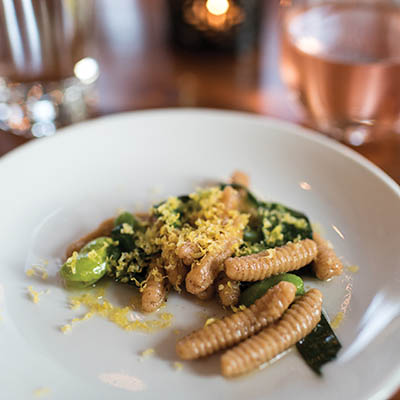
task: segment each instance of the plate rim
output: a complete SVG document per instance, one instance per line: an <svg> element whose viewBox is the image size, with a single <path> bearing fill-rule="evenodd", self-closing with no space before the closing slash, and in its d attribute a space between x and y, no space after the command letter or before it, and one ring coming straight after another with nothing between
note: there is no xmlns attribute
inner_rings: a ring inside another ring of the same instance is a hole
<svg viewBox="0 0 400 400"><path fill-rule="evenodd" d="M211 116L237 118L252 120L262 124L275 126L283 128L287 134L299 137L307 141L316 143L339 153L349 159L364 167L387 184L400 199L400 186L397 182L378 166L364 156L347 146L315 130L301 126L295 123L264 115L244 111L222 110L210 108L176 107L162 108L122 112L103 116L91 119L61 128L53 136L34 139L27 142L11 150L0 157L0 169L5 164L12 161L13 158L18 156L20 152L28 151L38 146L51 141L61 140L67 135L78 135L83 133L78 133L79 129L83 127L93 127L105 121L111 121L117 119L141 118L152 115L157 116L171 115L176 116L194 114L201 116L207 115ZM136 134L132 131L132 135Z"/></svg>
<svg viewBox="0 0 400 400"><path fill-rule="evenodd" d="M39 140L32 140L8 152L0 158L0 176L9 163L13 163L15 158L20 157L25 152L33 150L44 143L51 143L60 140L65 140L65 136L74 137L73 135L85 134L85 131L79 132L83 128L90 130L96 129L97 124L101 124L105 121L111 121L119 119L129 119L144 118L152 116L164 116L168 115L172 118L181 116L194 115L198 117L203 117L208 116L256 121L270 128L276 127L277 129L281 128L286 134L301 138L307 142L316 143L332 151L340 154L366 169L386 185L397 197L400 201L400 185L379 167L354 150L314 130L286 121L262 115L239 111L222 110L203 108L163 108L138 111L130 111L108 115L78 123L58 130L54 136L42 138ZM376 386L376 392L372 394L370 398L375 400L386 398L394 393L399 384L400 378L400 364L387 379ZM132 135L137 134L133 130Z"/></svg>

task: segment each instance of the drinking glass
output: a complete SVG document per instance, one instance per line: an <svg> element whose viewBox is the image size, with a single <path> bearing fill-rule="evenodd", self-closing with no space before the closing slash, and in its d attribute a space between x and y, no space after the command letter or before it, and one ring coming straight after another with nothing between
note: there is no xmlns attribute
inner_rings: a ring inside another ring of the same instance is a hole
<svg viewBox="0 0 400 400"><path fill-rule="evenodd" d="M294 91L305 108L316 128L340 140L353 145L358 145L383 137L387 132L400 130L400 1L349 0L345 1L291 0L281 0L282 23L281 68L282 77L290 89Z"/></svg>
<svg viewBox="0 0 400 400"><path fill-rule="evenodd" d="M91 34L93 27L93 4L91 0L0 0L0 129L8 130L21 135L46 136L53 134L58 127L87 118L88 105L93 99L91 88L98 75L98 67L95 59L88 57L91 44Z"/></svg>

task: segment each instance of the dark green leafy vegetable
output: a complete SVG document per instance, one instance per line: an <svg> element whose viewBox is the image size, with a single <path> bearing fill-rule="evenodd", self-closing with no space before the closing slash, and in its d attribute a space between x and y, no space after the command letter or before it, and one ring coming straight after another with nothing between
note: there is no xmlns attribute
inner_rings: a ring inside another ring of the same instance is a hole
<svg viewBox="0 0 400 400"><path fill-rule="evenodd" d="M151 259L154 255L146 255L142 249L136 247L130 252L123 252L116 246L110 246L108 254L109 259L107 275L117 282L133 284L139 286L146 277L149 263Z"/></svg>
<svg viewBox="0 0 400 400"><path fill-rule="evenodd" d="M140 222L129 212L124 212L117 217L114 223L115 227L113 229L111 233L111 238L116 242L118 242L118 248L120 252L128 252L132 251L135 247L134 243L135 235L135 231L142 229ZM112 249L111 251L115 258L116 254L117 254L116 250Z"/></svg>
<svg viewBox="0 0 400 400"><path fill-rule="evenodd" d="M253 284L243 291L240 296L239 303L244 305L248 307L261 297L266 293L268 289L282 281L286 281L291 283L295 285L297 289L296 295L300 295L304 294L304 284L302 279L296 275L288 273L285 273L268 278Z"/></svg>
<svg viewBox="0 0 400 400"><path fill-rule="evenodd" d="M124 223L126 223L133 227L134 229L138 222L135 217L131 213L127 212L123 212L115 219L114 224L115 227Z"/></svg>
<svg viewBox="0 0 400 400"><path fill-rule="evenodd" d="M296 345L297 348L304 360L316 374L321 375L321 367L325 364L335 359L342 346L329 324L323 313L322 312L320 321L310 334L309 334L304 338L299 341Z"/></svg>
<svg viewBox="0 0 400 400"><path fill-rule="evenodd" d="M283 205L278 203L260 202L259 205L258 213L261 219L261 229L263 233L265 243L267 247L274 247L281 246L291 241L307 239L312 239L312 227L306 215L298 211L289 208Z"/></svg>
<svg viewBox="0 0 400 400"><path fill-rule="evenodd" d="M121 252L131 252L134 248L135 247L134 242L134 233L133 228L131 232L130 231L125 229L125 224L121 224L119 225L118 225L114 228L113 229L111 233L111 238L116 242L118 242L118 248L119 248ZM127 226L131 227L130 225Z"/></svg>

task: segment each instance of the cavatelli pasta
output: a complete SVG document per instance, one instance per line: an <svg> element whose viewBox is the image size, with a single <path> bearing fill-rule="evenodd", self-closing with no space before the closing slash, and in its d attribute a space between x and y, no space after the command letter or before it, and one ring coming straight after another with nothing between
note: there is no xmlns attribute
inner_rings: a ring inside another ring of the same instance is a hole
<svg viewBox="0 0 400 400"><path fill-rule="evenodd" d="M188 272L188 267L184 264L182 260L176 257L176 261L174 265L170 265L168 269L166 269L167 276L170 283L174 288L176 291L180 292L182 283L183 283Z"/></svg>
<svg viewBox="0 0 400 400"><path fill-rule="evenodd" d="M114 218L109 218L101 223L96 229L84 236L72 243L67 247L66 254L66 258L69 258L75 251L79 252L82 248L84 246L91 241L99 237L104 236L110 236L111 232L114 227Z"/></svg>
<svg viewBox="0 0 400 400"><path fill-rule="evenodd" d="M223 270L218 276L215 282L215 286L220 300L222 305L227 307L232 305L236 305L238 303L240 295L240 282L229 279Z"/></svg>
<svg viewBox="0 0 400 400"><path fill-rule="evenodd" d="M176 253L178 257L182 260L185 265L190 266L194 261L196 257L196 256L199 252L198 246L194 243L190 242L184 242L184 243L177 247Z"/></svg>
<svg viewBox="0 0 400 400"><path fill-rule="evenodd" d="M223 263L233 252L233 247L237 240L230 238L221 244L220 250L215 252L206 254L202 259L192 265L192 268L186 276L186 289L189 293L196 294L203 292L213 283L217 276L223 269Z"/></svg>
<svg viewBox="0 0 400 400"><path fill-rule="evenodd" d="M222 355L221 362L222 374L226 377L231 377L243 374L252 370L271 359L294 344L309 333L316 325L321 317L322 299L322 295L320 291L316 289L311 289L303 296L297 300L285 313L282 318L256 335L248 339Z"/></svg>
<svg viewBox="0 0 400 400"><path fill-rule="evenodd" d="M306 239L295 243L291 242L283 246L268 250L255 254L239 257L228 258L225 262L225 270L228 277L234 280L243 281L258 281L274 275L299 269L312 261L317 256L317 245L312 239Z"/></svg>
<svg viewBox="0 0 400 400"><path fill-rule="evenodd" d="M195 295L197 298L203 301L209 300L214 297L215 291L215 286L216 285L212 284L204 291Z"/></svg>
<svg viewBox="0 0 400 400"><path fill-rule="evenodd" d="M318 279L325 280L332 278L333 276L340 275L343 269L343 264L337 256L331 244L317 233L314 232L313 238L317 245L318 253L312 264L312 267Z"/></svg>
<svg viewBox="0 0 400 400"><path fill-rule="evenodd" d="M235 171L234 171L231 177L231 183L241 185L245 187L248 187L250 183L250 179L248 175L241 171L237 170Z"/></svg>
<svg viewBox="0 0 400 400"><path fill-rule="evenodd" d="M240 197L239 192L232 187L230 186L226 186L223 191L222 194L221 200L225 207L226 212L227 211L234 210L238 209L240 201Z"/></svg>
<svg viewBox="0 0 400 400"><path fill-rule="evenodd" d="M146 280L146 283L143 288L141 300L142 306L142 310L146 312L152 312L157 310L161 306L165 299L167 295L167 290L165 278L165 272L161 264L161 258L156 258L158 259L153 259L149 266L148 273Z"/></svg>
<svg viewBox="0 0 400 400"><path fill-rule="evenodd" d="M270 323L279 318L292 302L295 296L296 288L292 283L282 281L277 285L268 290L266 294L249 307L215 322L199 330L192 333L179 341L176 346L177 354L183 359L194 359L208 355L231 346L241 341L258 332Z"/></svg>

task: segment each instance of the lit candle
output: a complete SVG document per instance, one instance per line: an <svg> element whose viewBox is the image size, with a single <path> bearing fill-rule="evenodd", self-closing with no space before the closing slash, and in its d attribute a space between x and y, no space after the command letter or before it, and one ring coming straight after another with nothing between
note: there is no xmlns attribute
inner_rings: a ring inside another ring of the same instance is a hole
<svg viewBox="0 0 400 400"><path fill-rule="evenodd" d="M207 11L216 16L219 16L227 13L228 10L230 5L228 0L207 0L206 5Z"/></svg>
<svg viewBox="0 0 400 400"><path fill-rule="evenodd" d="M204 31L228 31L234 26L240 23L243 19L243 12L238 6L231 1L227 0L194 0L189 7L184 10L184 16L187 22L193 25L198 29Z"/></svg>

